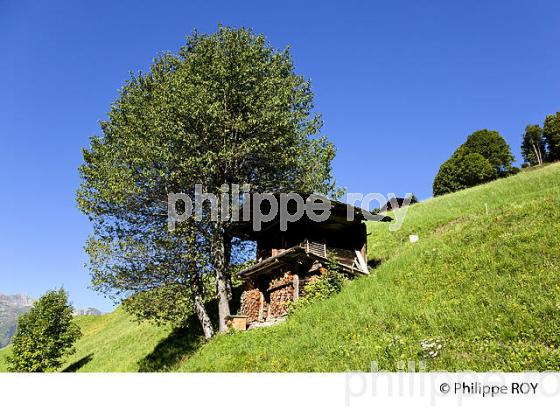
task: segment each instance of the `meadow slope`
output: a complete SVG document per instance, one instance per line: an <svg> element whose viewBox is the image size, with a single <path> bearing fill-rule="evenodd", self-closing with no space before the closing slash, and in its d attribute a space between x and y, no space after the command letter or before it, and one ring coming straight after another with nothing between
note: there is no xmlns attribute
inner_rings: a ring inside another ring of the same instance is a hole
<svg viewBox="0 0 560 410"><path fill-rule="evenodd" d="M383 370L397 370L403 360L423 361L428 370L470 370L485 371L560 370L560 217L560 163L459 192L436 198L411 206L401 229L391 233L388 224L370 223L368 240L370 259L377 265L372 274L349 283L340 294L293 313L287 322L275 327L217 336L210 343L202 344L198 335L186 330L176 331L132 322L120 308L107 316L77 318L85 336L77 343L77 352L67 362L67 371L326 371L369 370L373 361ZM9 347L0 351L0 371L5 370L4 358L9 352ZM409 244L409 234L419 234L420 242Z"/></svg>
<svg viewBox="0 0 560 410"><path fill-rule="evenodd" d="M387 224L371 224L368 238L370 259L381 262L371 275L352 282L333 298L298 311L285 323L276 327L217 337L179 365L181 371L322 371L369 370L374 360L380 369L397 370L400 361L423 360L429 370L505 370L510 371L560 369L560 236L560 163L463 191L429 200L410 207L402 228L390 233ZM413 245L408 242L408 234L418 234L421 240Z"/></svg>
<svg viewBox="0 0 560 410"><path fill-rule="evenodd" d="M169 327L160 328L148 323L137 324L120 308L111 313L100 316L81 316L74 319L82 331L82 337L76 344L76 352L66 360L66 364L62 367L62 371L117 372L131 372L157 370L165 370L162 366L154 368L150 355L161 340L166 340L172 332ZM10 353L10 346L0 350L0 372L7 371L7 365L5 359Z"/></svg>

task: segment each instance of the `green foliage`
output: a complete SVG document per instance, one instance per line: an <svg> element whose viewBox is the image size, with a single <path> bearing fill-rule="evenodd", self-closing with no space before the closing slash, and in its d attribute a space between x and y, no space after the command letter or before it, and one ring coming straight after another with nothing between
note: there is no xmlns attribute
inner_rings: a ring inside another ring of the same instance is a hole
<svg viewBox="0 0 560 410"><path fill-rule="evenodd" d="M544 122L543 132L543 136L547 146L547 155L548 161L556 161L560 160L560 112L555 113L547 116Z"/></svg>
<svg viewBox="0 0 560 410"><path fill-rule="evenodd" d="M304 289L305 295L291 304L290 311L294 311L299 308L306 306L321 300L324 300L339 292L342 288L347 280L346 276L341 272L338 265L334 261L330 261L317 277L307 283Z"/></svg>
<svg viewBox="0 0 560 410"><path fill-rule="evenodd" d="M185 322L193 311L193 301L196 293L205 294L206 299L213 296L211 290L208 246L191 227L183 226L170 233L161 225L159 233L155 224L145 232L145 237L141 238L139 232L132 233L128 228L119 233L111 230L102 234L96 229L99 234L88 239L86 250L89 256L88 264L92 277L92 288L112 296L117 300L123 299L123 307L139 319L147 319L159 324L167 322L178 324ZM115 238L110 237L111 232L115 234Z"/></svg>
<svg viewBox="0 0 560 410"><path fill-rule="evenodd" d="M557 250L560 246L558 210L560 206L560 165L551 165L448 195L427 200L411 206L401 230L391 233L386 224L370 223L367 247L371 258L384 260L370 276L349 282L340 293L294 312L285 324L216 338L181 363L181 371L369 371L374 360L382 370L396 371L400 362L424 360L428 371L558 371L560 367L559 309L560 303L560 261ZM411 234L418 234L421 240L414 244L401 240Z"/></svg>
<svg viewBox="0 0 560 410"><path fill-rule="evenodd" d="M512 166L509 172L509 175L515 175L522 171L521 170L519 167Z"/></svg>
<svg viewBox="0 0 560 410"><path fill-rule="evenodd" d="M511 168L513 159L514 159L509 146L503 137L496 131L484 129L479 130L468 136L466 142L459 147L458 151L462 151L463 155L473 153L477 153L483 156L491 165L495 169L498 176L507 175Z"/></svg>
<svg viewBox="0 0 560 410"><path fill-rule="evenodd" d="M521 148L522 155L525 162L532 166L539 165L544 161L546 152L542 128L538 125L527 125L523 137Z"/></svg>
<svg viewBox="0 0 560 410"><path fill-rule="evenodd" d="M496 172L488 160L480 154L476 153L464 154L462 151L455 154L441 166L433 184L433 192L434 196L446 194L484 183L496 178Z"/></svg>
<svg viewBox="0 0 560 410"><path fill-rule="evenodd" d="M192 304L192 296L189 287L173 284L169 284L152 289L137 293L124 300L122 304L123 309L133 315L137 320L146 320L158 325L163 325L170 323L175 326L182 326L185 322L194 312ZM168 302L173 300L173 303Z"/></svg>
<svg viewBox="0 0 560 410"><path fill-rule="evenodd" d="M498 177L512 174L512 165L513 157L507 143L498 132L484 129L473 133L467 139L440 168L434 180L433 191L434 196L453 192L487 182Z"/></svg>
<svg viewBox="0 0 560 410"><path fill-rule="evenodd" d="M139 317L180 322L191 312L195 297L206 300L215 296L228 271L226 253L231 247L230 239L224 233L228 221L210 223L208 209L203 210L200 221L181 222L173 232L168 231L168 193L186 193L193 199L195 184L201 184L206 192L220 194L222 184L250 184L253 190L299 190L337 195L331 172L331 161L335 154L334 146L318 134L322 125L320 116L313 113L313 95L309 81L296 73L289 50L275 50L265 39L249 30L221 27L212 35L193 33L176 54L167 53L157 57L148 73L133 75L123 88L108 114L108 120L101 123L103 135L92 137L90 148L83 151L84 163L80 169L82 183L77 194L78 207L93 220L94 231L86 246L94 288L119 300L132 297L124 306ZM210 285L209 276L215 273L218 286Z"/></svg>
<svg viewBox="0 0 560 410"><path fill-rule="evenodd" d="M63 358L74 351L73 345L82 334L73 320L72 315L73 311L72 307L68 302L67 293L61 289L57 291L50 291L36 301L30 311L19 318L18 327L11 349L11 356L7 358L11 371L22 372L44 372L57 370L63 364Z"/></svg>
<svg viewBox="0 0 560 410"><path fill-rule="evenodd" d="M156 327L149 323L135 323L121 308L108 315L75 318L84 335L76 344L76 353L64 362L73 371L105 372L151 370L198 371L369 371L374 360L382 370L397 370L400 361L424 360L428 370L453 371L560 371L559 309L560 305L560 262L557 251L560 247L558 210L560 206L560 164L552 164L532 171L412 205L400 230L393 232L383 223L369 223L368 248L370 259L382 261L370 275L347 283L338 294L296 310L286 322L277 326L217 337L207 344L191 339L192 333L173 332L170 326ZM9 346L0 350L0 371L6 371L4 359L12 351ZM411 245L407 239L410 234L418 234L421 240Z"/></svg>
<svg viewBox="0 0 560 410"><path fill-rule="evenodd" d="M63 372L130 372L164 370L160 365L173 360L169 357L176 348L174 333L172 325L157 326L147 320L140 323L121 308L117 308L114 312L98 316L83 316L75 317L74 322L81 328L82 336L75 344L75 353L66 357L61 368ZM12 345L0 350L0 372L7 371L3 358L11 354ZM188 334L182 334L182 341L190 340L193 336L200 338L200 331L194 333L190 328ZM182 351L174 354L184 358L190 350L184 345Z"/></svg>

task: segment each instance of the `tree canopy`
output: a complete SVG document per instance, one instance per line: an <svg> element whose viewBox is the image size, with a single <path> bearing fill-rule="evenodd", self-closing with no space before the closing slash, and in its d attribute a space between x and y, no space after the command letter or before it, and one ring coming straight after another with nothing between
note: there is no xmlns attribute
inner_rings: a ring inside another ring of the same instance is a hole
<svg viewBox="0 0 560 410"><path fill-rule="evenodd" d="M548 161L556 161L560 160L560 111L555 114L547 115L544 122L543 132L543 136L547 146L547 153Z"/></svg>
<svg viewBox="0 0 560 410"><path fill-rule="evenodd" d="M457 191L489 181L498 177L507 175L513 171L512 163L513 159L509 146L502 136L496 131L483 129L475 132L468 136L466 141L457 149L447 161L442 164L433 182L433 192L434 196Z"/></svg>
<svg viewBox="0 0 560 410"><path fill-rule="evenodd" d="M442 195L460 190L480 184L495 179L497 174L495 169L488 160L478 153L467 153L459 152L442 164L436 177L433 184L433 192L434 196Z"/></svg>
<svg viewBox="0 0 560 410"><path fill-rule="evenodd" d="M199 221L188 220L172 232L167 230L167 199L169 193L186 193L193 197L195 184L201 184L206 192L221 194L223 184L250 184L251 191L285 191L296 190L329 194L337 193L331 173L331 161L335 154L334 146L324 137L318 136L322 123L320 116L313 112L313 96L310 83L295 72L289 49L275 50L265 39L249 30L221 27L211 35L193 33L176 54L166 53L157 57L148 73L134 75L126 82L108 114L108 120L101 122L102 135L92 137L90 147L84 151L84 163L80 169L82 180L77 197L79 207L93 221L94 231L86 246L95 288L120 299L130 297L153 302L156 317L165 318L164 304L190 302L190 308L174 310L186 313L195 310L203 323L208 322L203 302L216 296L219 302L220 330L224 330L226 316L229 312L231 256L235 250L227 232L228 220L213 221L206 209ZM146 312L141 303L128 303L133 313ZM208 338L214 331L207 326L205 333ZM208 280L209 275L214 275L214 283Z"/></svg>
<svg viewBox="0 0 560 410"><path fill-rule="evenodd" d="M482 129L475 132L468 136L466 141L459 148L463 154L478 153L484 157L496 171L497 175L504 175L508 174L512 167L513 156L509 146L503 137L496 131L492 130Z"/></svg>
<svg viewBox="0 0 560 410"><path fill-rule="evenodd" d="M542 165L546 151L542 128L538 125L527 125L523 137L521 148L522 155L525 162L533 166L536 165Z"/></svg>
<svg viewBox="0 0 560 410"><path fill-rule="evenodd" d="M57 370L63 363L62 359L67 355L73 353L73 345L81 335L79 328L73 321L73 309L64 290L50 291L36 301L30 311L19 318L17 331L13 339L12 352L8 360L11 371L22 372L44 372Z"/></svg>

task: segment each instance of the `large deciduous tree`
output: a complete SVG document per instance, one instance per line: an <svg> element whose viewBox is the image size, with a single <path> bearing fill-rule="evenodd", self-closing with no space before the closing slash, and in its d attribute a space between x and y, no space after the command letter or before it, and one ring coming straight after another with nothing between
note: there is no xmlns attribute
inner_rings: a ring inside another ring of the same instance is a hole
<svg viewBox="0 0 560 410"><path fill-rule="evenodd" d="M489 162L488 160L478 153L465 153L460 152L453 155L450 159L443 163L433 183L433 195L437 196L453 192L477 185L491 180L496 178L496 171Z"/></svg>
<svg viewBox="0 0 560 410"><path fill-rule="evenodd" d="M500 176L506 176L513 170L512 165L513 158L509 146L503 137L496 131L484 130L479 130L468 136L466 140L440 168L433 182L433 196L453 192L487 182Z"/></svg>
<svg viewBox="0 0 560 410"><path fill-rule="evenodd" d="M547 146L547 156L549 161L556 161L560 160L560 112L556 112L558 113L546 116L544 123L543 130L543 136Z"/></svg>
<svg viewBox="0 0 560 410"><path fill-rule="evenodd" d="M273 49L262 35L256 35L251 30L220 27L214 35L192 34L177 54L166 53L156 58L149 72L132 76L125 84L108 114L108 120L101 123L102 135L93 137L89 149L84 150L84 163L81 168L82 183L78 191L78 205L93 220L94 232L87 245L95 288L120 298L130 298L128 305L137 315L177 320L192 310L196 311L208 337L214 333L202 303L215 295L219 304L220 330L225 330L225 316L229 314L230 282L229 275L233 241L227 234L229 220L212 220L206 208L199 220L182 222L173 232L167 229L167 200L169 192L193 194L195 184L201 184L206 192L220 194L224 184L250 184L252 191L283 191L296 190L332 194L335 188L330 165L335 153L334 147L323 137L316 137L322 125L320 116L313 114L313 96L309 82L294 72L294 65L288 49L281 51ZM186 309L170 309L165 306L176 302L185 305ZM210 289L208 278L210 272L214 278L214 289Z"/></svg>
<svg viewBox="0 0 560 410"><path fill-rule="evenodd" d="M466 141L457 149L464 155L474 153L478 153L488 160L490 164L494 167L498 176L508 175L512 168L513 156L509 146L503 137L496 131L492 130L482 129L475 132L468 136Z"/></svg>
<svg viewBox="0 0 560 410"><path fill-rule="evenodd" d="M8 356L9 370L19 372L40 372L55 371L62 365L64 357L74 351L73 345L81 335L80 329L73 321L73 309L64 290L50 291L36 301L30 311L19 318L17 331L13 339L11 356Z"/></svg>
<svg viewBox="0 0 560 410"><path fill-rule="evenodd" d="M538 125L527 125L523 137L521 148L522 154L525 162L533 166L536 165L542 165L544 161L544 155L546 154L542 128Z"/></svg>

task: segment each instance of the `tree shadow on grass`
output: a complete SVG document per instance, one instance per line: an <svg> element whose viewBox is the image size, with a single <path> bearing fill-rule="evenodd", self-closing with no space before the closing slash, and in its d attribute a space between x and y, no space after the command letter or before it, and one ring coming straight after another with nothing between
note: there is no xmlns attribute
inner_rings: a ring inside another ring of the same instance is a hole
<svg viewBox="0 0 560 410"><path fill-rule="evenodd" d="M173 370L179 364L182 359L195 351L204 343L204 339L201 333L200 329L194 329L189 327L175 328L168 336L157 344L153 351L138 362L140 372L149 372L168 371Z"/></svg>
<svg viewBox="0 0 560 410"><path fill-rule="evenodd" d="M64 369L63 372L76 372L92 360L94 355L95 354L91 353L77 361L71 364Z"/></svg>
<svg viewBox="0 0 560 410"><path fill-rule="evenodd" d="M179 364L205 343L201 326L196 315L191 315L183 326L175 328L167 337L159 342L155 347L153 351L138 362L140 372L162 372L174 370ZM207 311L212 320L215 331L218 327L218 309L216 301L212 301L206 304ZM233 296L230 306L232 312L236 312L239 307L239 301L242 290L239 288L233 288Z"/></svg>

